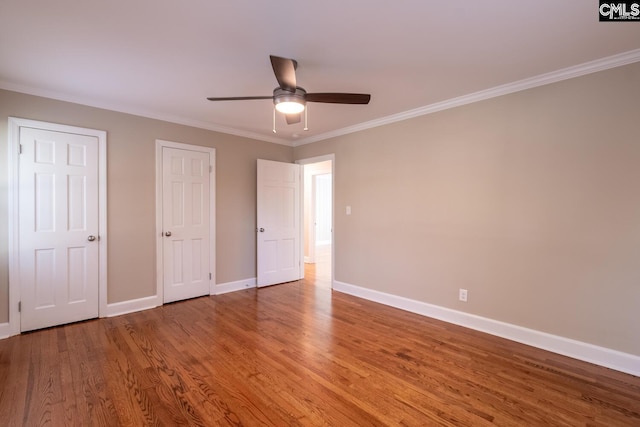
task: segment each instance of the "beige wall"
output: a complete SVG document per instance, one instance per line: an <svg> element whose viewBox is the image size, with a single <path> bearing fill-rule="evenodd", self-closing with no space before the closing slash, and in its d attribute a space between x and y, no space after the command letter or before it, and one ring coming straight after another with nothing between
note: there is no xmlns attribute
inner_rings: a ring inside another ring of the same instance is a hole
<svg viewBox="0 0 640 427"><path fill-rule="evenodd" d="M335 153L335 277L338 281L459 310L640 356L640 330L638 324L640 305L640 141L636 127L640 114L640 64L635 64L296 148L295 159ZM458 302L458 288L469 289L469 302ZM352 216L345 216L345 205L352 206Z"/></svg>
<svg viewBox="0 0 640 427"><path fill-rule="evenodd" d="M120 113L0 90L0 197L0 323L8 321L7 156L7 118L11 116L97 129L107 131L108 191L108 303L114 303L154 295L156 283L155 270L155 140L160 139L216 148L217 284L255 277L255 230L256 158L292 162L292 151L290 147L223 134Z"/></svg>

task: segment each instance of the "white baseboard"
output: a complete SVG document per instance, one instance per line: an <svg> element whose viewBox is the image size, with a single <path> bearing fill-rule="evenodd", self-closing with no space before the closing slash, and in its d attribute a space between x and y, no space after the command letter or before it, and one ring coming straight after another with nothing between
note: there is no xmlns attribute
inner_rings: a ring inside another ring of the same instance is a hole
<svg viewBox="0 0 640 427"><path fill-rule="evenodd" d="M106 312L103 316L101 312L101 317L111 317L135 312L154 308L162 305L162 300L161 302L156 294L152 296L110 304L107 304Z"/></svg>
<svg viewBox="0 0 640 427"><path fill-rule="evenodd" d="M218 284L215 286L216 290L215 294L217 295L256 287L256 278L250 278L246 279L237 281Z"/></svg>
<svg viewBox="0 0 640 427"><path fill-rule="evenodd" d="M9 322L5 322L7 323L0 323L0 339L4 339L14 335L13 331Z"/></svg>
<svg viewBox="0 0 640 427"><path fill-rule="evenodd" d="M640 377L640 356L634 355L555 335L459 311L357 286L334 280L333 290L337 291L411 312L483 332L549 351Z"/></svg>
<svg viewBox="0 0 640 427"><path fill-rule="evenodd" d="M100 317L112 317L136 312L163 306L163 301L156 295L110 304L106 304L106 309L100 313ZM221 294L256 287L256 278L250 278L248 279L216 285L215 288L216 294ZM10 323L0 323L0 340L17 334L12 331Z"/></svg>

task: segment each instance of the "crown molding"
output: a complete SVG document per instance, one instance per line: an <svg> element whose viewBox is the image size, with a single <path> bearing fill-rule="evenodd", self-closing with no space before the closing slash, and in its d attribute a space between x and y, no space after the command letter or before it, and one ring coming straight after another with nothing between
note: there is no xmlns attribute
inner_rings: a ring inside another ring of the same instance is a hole
<svg viewBox="0 0 640 427"><path fill-rule="evenodd" d="M640 49L634 50L592 61L525 79L469 94L388 116L318 135L298 140L292 145L295 147L381 126L457 107L497 97L581 76L622 66L640 61Z"/></svg>
<svg viewBox="0 0 640 427"><path fill-rule="evenodd" d="M219 125L216 125L208 122L189 119L184 117L160 114L149 110L139 109L121 104L104 102L89 99L33 87L22 85L0 80L0 89L67 102L139 116L143 117L217 132L232 135L284 145L291 146L291 142L282 138L268 137L260 134Z"/></svg>
<svg viewBox="0 0 640 427"><path fill-rule="evenodd" d="M607 57L495 87L435 103L414 109L302 139L292 142L283 138L270 137L260 134L178 116L160 114L149 110L139 109L126 105L90 100L84 98L38 88L26 86L0 80L0 88L11 91L94 107L197 128L283 145L296 147L409 119L481 101L553 83L633 63L640 62L640 48Z"/></svg>

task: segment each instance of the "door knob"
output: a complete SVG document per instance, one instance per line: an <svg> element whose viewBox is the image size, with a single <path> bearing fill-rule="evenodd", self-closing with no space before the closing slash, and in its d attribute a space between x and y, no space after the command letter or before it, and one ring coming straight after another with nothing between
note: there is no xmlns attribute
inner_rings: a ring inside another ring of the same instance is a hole
<svg viewBox="0 0 640 427"><path fill-rule="evenodd" d="M166 233L165 231L165 236L170 237L172 235L171 231L167 231Z"/></svg>
<svg viewBox="0 0 640 427"><path fill-rule="evenodd" d="M260 233L261 232L264 232L266 230L263 228L259 228Z"/></svg>
<svg viewBox="0 0 640 427"><path fill-rule="evenodd" d="M90 242L92 242L96 240L96 237L92 235L89 235L87 239Z"/></svg>

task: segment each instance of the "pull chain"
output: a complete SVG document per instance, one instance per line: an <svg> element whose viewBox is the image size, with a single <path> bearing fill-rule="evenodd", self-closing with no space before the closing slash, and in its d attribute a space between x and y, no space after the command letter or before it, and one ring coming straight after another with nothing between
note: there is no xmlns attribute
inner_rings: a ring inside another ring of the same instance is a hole
<svg viewBox="0 0 640 427"><path fill-rule="evenodd" d="M274 134L277 133L276 130L276 111L274 106L273 113L273 126L272 130Z"/></svg>
<svg viewBox="0 0 640 427"><path fill-rule="evenodd" d="M308 106L306 106L305 109L304 120L305 118L304 127L303 131L308 131L308 119L307 114L308 110Z"/></svg>

